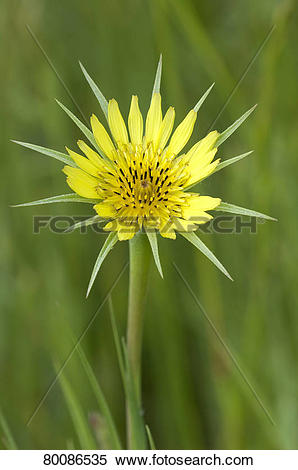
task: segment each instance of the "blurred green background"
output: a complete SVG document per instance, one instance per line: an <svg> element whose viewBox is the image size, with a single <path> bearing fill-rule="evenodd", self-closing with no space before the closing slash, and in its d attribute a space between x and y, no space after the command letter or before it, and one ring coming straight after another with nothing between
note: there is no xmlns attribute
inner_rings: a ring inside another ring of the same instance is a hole
<svg viewBox="0 0 298 470"><path fill-rule="evenodd" d="M26 424L55 375L53 361L63 361L71 349L69 329L78 337L108 290L128 256L128 243L119 243L103 266L89 299L85 301L85 292L93 264L104 237L93 232L58 235L44 229L38 236L32 233L33 215L89 215L93 210L86 205L57 205L12 209L8 205L69 192L59 162L12 144L9 139L23 140L63 151L64 145L74 148L80 132L53 100L57 98L78 113L26 28L26 23L32 28L87 117L93 112L101 116L100 109L78 65L80 59L108 99L115 96L127 116L131 93L138 93L143 112L147 110L159 53L163 53L162 95L164 108L173 103L179 121L214 80L217 84L200 112L195 137L203 136L226 101L274 23L276 28L217 121L216 128L221 131L255 103L260 104L254 114L219 150L223 159L254 149L252 156L209 178L199 191L278 217L279 222L258 225L258 234L250 234L245 229L241 235L203 234L203 238L236 279L233 284L180 236L176 241L160 240L160 251L166 279L162 281L153 265L146 311L143 363L144 412L158 448L203 449L207 448L230 449L298 448L298 389L297 246L298 146L297 75L298 10L296 1L284 0L197 1L193 0L63 0L2 0L0 7L1 81L1 220L0 407L20 448L57 449L79 445L59 383L54 386L30 425ZM122 435L125 429L124 400L106 304L82 342L83 348L107 396ZM172 259L177 263L229 346L276 423L273 427L208 325L172 266ZM98 408L75 353L64 371L77 395L86 416ZM126 271L112 295L121 335L125 332L128 275Z"/></svg>

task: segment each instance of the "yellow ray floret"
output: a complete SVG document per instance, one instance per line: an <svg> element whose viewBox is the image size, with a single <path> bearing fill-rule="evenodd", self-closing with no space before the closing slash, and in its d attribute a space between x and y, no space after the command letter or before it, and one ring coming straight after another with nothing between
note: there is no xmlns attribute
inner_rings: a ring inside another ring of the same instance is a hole
<svg viewBox="0 0 298 470"><path fill-rule="evenodd" d="M218 198L214 198L184 191L190 186L204 179L215 170L219 160L213 161L217 151L216 144L219 134L214 130L196 144L185 154L179 155L191 137L198 113L192 109L172 134L176 112L172 106L162 117L161 95L154 92L144 125L143 118L139 108L137 96L132 96L128 119L128 131L117 102L113 98L108 105L108 121L113 140L94 114L91 118L91 125L94 137L99 148L108 159L104 159L94 150L82 141L78 141L78 146L85 156L68 149L67 150L77 167L66 166L63 170L67 176L67 182L73 191L83 197L97 200L94 209L100 217L108 219L104 230L117 232L119 240L129 240L142 228L158 230L163 237L172 239L176 238L176 232L189 232L197 229L198 225L205 223L213 217L207 211L215 209L222 201Z"/></svg>

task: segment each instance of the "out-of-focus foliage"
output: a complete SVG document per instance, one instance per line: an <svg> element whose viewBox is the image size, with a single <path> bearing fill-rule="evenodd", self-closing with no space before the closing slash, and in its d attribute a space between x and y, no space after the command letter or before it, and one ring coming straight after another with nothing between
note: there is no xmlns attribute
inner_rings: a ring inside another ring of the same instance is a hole
<svg viewBox="0 0 298 470"><path fill-rule="evenodd" d="M277 217L280 221L257 224L257 235L244 229L242 234L202 234L203 240L225 265L235 280L231 282L181 237L175 242L161 239L160 254L164 269L163 282L153 266L147 303L143 358L144 370L143 388L145 417L158 448L298 448L298 395L297 236L298 230L297 207L298 190L297 33L298 10L295 0L236 1L123 0L3 0L0 7L1 53L0 121L1 133L1 233L0 332L1 410L19 448L51 448L80 447L71 416L58 380L30 424L26 424L55 375L53 360L62 363L72 348L71 332L79 337L128 257L128 243L118 243L102 268L89 299L84 298L91 270L104 238L90 229L85 235L78 232L57 235L43 228L39 235L33 234L33 215L94 215L87 205L64 204L12 209L8 205L68 192L60 162L11 143L11 138L63 151L65 145L74 148L80 133L55 102L56 97L78 115L77 110L26 29L26 23L31 27L86 116L94 112L101 116L99 107L79 67L79 59L106 96L117 98L126 116L131 93L138 93L143 112L147 110L159 53L163 53L162 93L164 106L174 104L178 121L214 80L217 84L201 109L194 136L203 136L222 108L273 24L277 27L216 122L216 128L221 131L256 102L259 107L237 133L220 147L220 156L225 159L254 149L253 155L213 176L201 185L200 192ZM123 393L106 303L82 342L82 346L108 400L122 437L125 427ZM272 426L211 330L171 264L172 259L176 262L236 357L277 424ZM68 386L73 388L85 416L93 416L99 408L76 352L64 368ZM113 298L119 329L124 335L127 297L127 271L117 285Z"/></svg>

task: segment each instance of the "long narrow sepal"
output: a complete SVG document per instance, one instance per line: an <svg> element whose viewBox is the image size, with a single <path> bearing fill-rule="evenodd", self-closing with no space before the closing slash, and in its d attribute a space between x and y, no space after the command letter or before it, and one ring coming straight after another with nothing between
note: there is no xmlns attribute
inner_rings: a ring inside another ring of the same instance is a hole
<svg viewBox="0 0 298 470"><path fill-rule="evenodd" d="M217 268L231 280L233 281L232 277L230 275L223 265L221 263L209 249L202 241L194 232L180 232L181 235L185 238L203 253Z"/></svg>
<svg viewBox="0 0 298 470"><path fill-rule="evenodd" d="M87 298L89 294L99 270L104 260L108 254L112 249L118 240L118 237L117 232L110 232L101 249L98 256L93 269L88 287L86 296Z"/></svg>
<svg viewBox="0 0 298 470"><path fill-rule="evenodd" d="M155 93L160 93L161 76L162 72L162 54L160 54L160 56L158 64L153 87L152 96L152 98Z"/></svg>
<svg viewBox="0 0 298 470"><path fill-rule="evenodd" d="M163 278L163 274L161 264L159 255L157 238L156 233L152 231L149 229L145 229L149 242L151 247L154 260L157 268L162 278Z"/></svg>
<svg viewBox="0 0 298 470"><path fill-rule="evenodd" d="M74 162L67 154L37 145L20 141L12 140L11 139L12 142L40 153L51 157L57 160L61 161L65 164L75 167L77 166Z"/></svg>
<svg viewBox="0 0 298 470"><path fill-rule="evenodd" d="M97 144L92 132L91 132L89 128L78 119L68 108L56 99L57 104L61 107L64 111L72 120L87 138L89 141L103 158L107 160L107 158L102 152Z"/></svg>
<svg viewBox="0 0 298 470"><path fill-rule="evenodd" d="M212 89L215 83L213 83L207 90L194 107L194 111L198 112L200 108L208 96Z"/></svg>
<svg viewBox="0 0 298 470"><path fill-rule="evenodd" d="M108 120L108 102L98 87L92 79L80 61L79 64L83 73L91 88L98 101L103 112L107 120Z"/></svg>
<svg viewBox="0 0 298 470"><path fill-rule="evenodd" d="M231 158L221 162L218 164L214 171L214 173L219 171L225 168L226 167L231 165L239 161L252 154L253 152L254 151L250 151L245 153Z"/></svg>
<svg viewBox="0 0 298 470"><path fill-rule="evenodd" d="M257 106L257 103L239 118L230 126L220 134L215 144L216 147L218 147L235 132L254 110Z"/></svg>
<svg viewBox="0 0 298 470"><path fill-rule="evenodd" d="M223 202L221 202L220 205L215 208L216 211L219 211L231 213L238 215L242 215L260 218L273 221L277 221L277 219L259 212L249 209L234 205L229 203Z"/></svg>
<svg viewBox="0 0 298 470"><path fill-rule="evenodd" d="M70 193L72 194L59 195L46 198L26 203L23 203L10 206L13 207L23 207L39 205L45 204L56 203L75 202L84 203L95 204L99 202L99 200L84 198L74 193Z"/></svg>
<svg viewBox="0 0 298 470"><path fill-rule="evenodd" d="M107 219L103 219L97 215L95 216L78 222L69 227L65 230L65 233L71 232L79 228L85 227L96 224L101 222L105 222L106 220Z"/></svg>

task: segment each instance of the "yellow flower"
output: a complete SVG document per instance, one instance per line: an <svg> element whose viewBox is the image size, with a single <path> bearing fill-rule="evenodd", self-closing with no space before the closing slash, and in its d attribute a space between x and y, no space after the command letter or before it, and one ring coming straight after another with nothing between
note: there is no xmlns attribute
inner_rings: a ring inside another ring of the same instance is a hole
<svg viewBox="0 0 298 470"><path fill-rule="evenodd" d="M94 114L91 118L91 127L96 142L104 158L81 140L78 145L84 156L67 149L77 167L65 166L63 171L67 174L67 183L74 192L83 197L101 200L93 206L98 215L109 220L103 229L116 232L120 241L130 239L141 229L158 230L163 237L175 239L177 231L186 232L196 230L199 224L203 224L212 218L208 211L216 208L220 204L221 199L184 191L190 186L209 176L217 167L219 159L213 161L217 151L216 142L219 136L217 131L211 132L185 153L181 154L192 134L198 113L193 108L172 134L175 116L174 108L170 106L163 117L160 93L153 93L151 102L144 125L138 102L138 96L132 96L128 120L128 130L117 103L113 98L108 105L108 121L112 138Z"/></svg>
<svg viewBox="0 0 298 470"><path fill-rule="evenodd" d="M190 192L190 188L213 173L239 161L253 152L247 152L219 163L219 159L214 160L218 147L237 130L256 107L251 108L221 133L214 130L185 152L184 149L192 134L197 117L197 113L214 85L209 88L195 106L173 132L175 113L174 108L170 106L163 117L161 104L160 87L162 62L160 58L153 88L151 103L144 123L139 107L137 96L132 96L128 119L128 130L117 103L113 98L108 102L82 65L82 70L104 113L110 130L110 134L94 114L91 118L92 132L68 109L62 103L58 103L88 139L93 148L80 139L77 146L84 155L67 149L68 154L29 143L13 141L23 146L49 156L66 164L63 170L67 177L67 182L74 193L60 195L18 205L25 206L54 203L81 202L92 204L97 215L74 225L73 229L106 221L104 229L110 232L99 253L89 282L88 293L104 260L118 240L127 240L133 238L136 233L144 229L148 237L156 265L162 276L162 271L158 250L156 231L166 238L175 239L178 232L205 255L227 276L231 278L227 270L194 232L200 224L204 224L212 218L208 211L213 210L273 220L277 220L258 212L221 201L221 199Z"/></svg>

